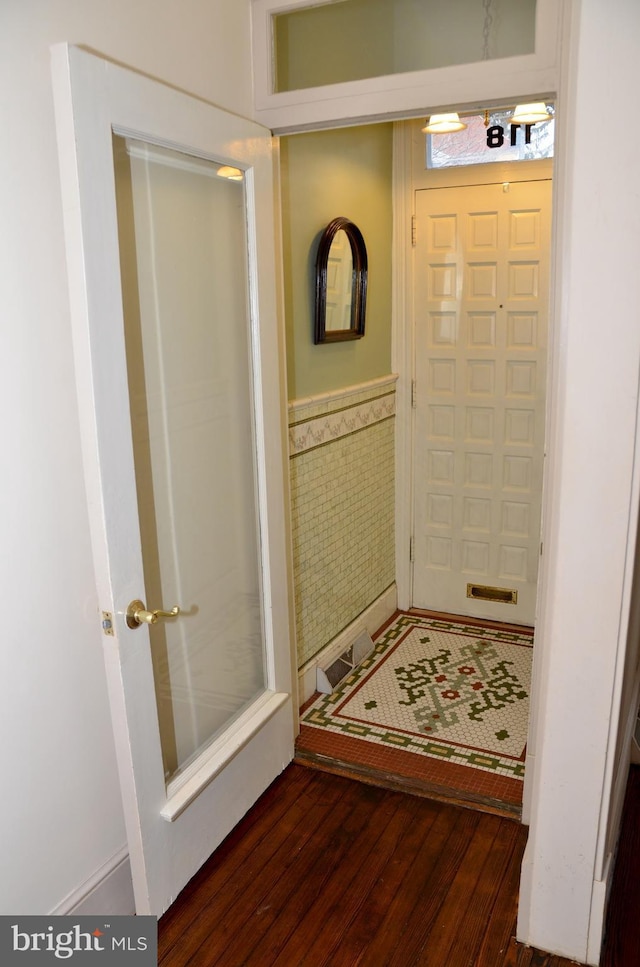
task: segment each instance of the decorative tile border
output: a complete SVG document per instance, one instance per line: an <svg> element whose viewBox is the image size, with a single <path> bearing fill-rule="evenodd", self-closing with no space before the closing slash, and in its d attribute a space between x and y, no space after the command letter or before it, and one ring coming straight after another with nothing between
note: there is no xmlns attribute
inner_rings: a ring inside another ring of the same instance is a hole
<svg viewBox="0 0 640 967"><path fill-rule="evenodd" d="M298 761L315 764L322 763L322 768L340 773L343 769L350 775L366 775L369 782L379 772L382 784L397 781L402 789L455 802L466 802L475 808L504 811L503 815L521 816L523 784L521 780L435 758L420 756L410 751L366 741L323 729L311 728L303 723L296 744L296 757Z"/></svg>
<svg viewBox="0 0 640 967"><path fill-rule="evenodd" d="M289 414L289 425L321 415L330 411L344 408L374 397L384 395L395 388L398 377L395 373L389 375L312 396L289 400L288 406Z"/></svg>
<svg viewBox="0 0 640 967"><path fill-rule="evenodd" d="M290 455L294 456L365 428L395 415L395 391L385 396L377 398L341 411L334 412L290 427L289 433Z"/></svg>

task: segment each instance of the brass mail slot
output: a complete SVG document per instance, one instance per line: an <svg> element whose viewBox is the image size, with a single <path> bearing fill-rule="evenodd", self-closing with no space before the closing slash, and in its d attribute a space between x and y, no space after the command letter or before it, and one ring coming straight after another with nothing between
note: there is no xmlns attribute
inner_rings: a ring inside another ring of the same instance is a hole
<svg viewBox="0 0 640 967"><path fill-rule="evenodd" d="M518 590L486 586L468 583L467 586L467 597L480 600L516 604L517 604Z"/></svg>

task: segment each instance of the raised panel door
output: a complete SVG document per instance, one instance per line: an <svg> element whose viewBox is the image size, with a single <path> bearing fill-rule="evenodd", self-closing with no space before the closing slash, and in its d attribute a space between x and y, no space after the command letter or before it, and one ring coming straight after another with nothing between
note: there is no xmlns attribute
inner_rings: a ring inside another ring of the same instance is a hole
<svg viewBox="0 0 640 967"><path fill-rule="evenodd" d="M525 624L534 622L538 566L545 413L544 409L550 229L551 181L541 181L416 191L415 299L416 393L414 464L414 535L413 606ZM485 598L495 590L514 592L515 604ZM474 586L479 597L468 597L468 585Z"/></svg>

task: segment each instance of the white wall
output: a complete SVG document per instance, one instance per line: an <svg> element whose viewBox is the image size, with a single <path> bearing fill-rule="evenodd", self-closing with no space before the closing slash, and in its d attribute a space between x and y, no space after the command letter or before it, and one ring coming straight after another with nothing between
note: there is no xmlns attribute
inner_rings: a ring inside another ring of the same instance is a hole
<svg viewBox="0 0 640 967"><path fill-rule="evenodd" d="M0 156L0 297L2 336L0 359L0 411L2 422L0 530L2 541L0 568L3 607L0 721L4 758L0 817L1 839L0 913L45 913L66 909L65 902L125 847L125 834L109 719L83 482L75 393L49 53L50 45L61 40L81 44L245 116L252 114L248 0L4 0L0 5L0 115L3 134Z"/></svg>
<svg viewBox="0 0 640 967"><path fill-rule="evenodd" d="M544 539L543 608L535 635L543 656L537 751L532 791L531 830L523 871L518 937L535 946L595 965L598 961L610 860L606 844L616 840L609 825L619 817L615 766L638 509L637 429L640 349L638 279L640 248L640 133L633 121L640 80L640 4L635 0L573 0L570 42L565 49L565 75L559 110L558 218L557 281L555 366Z"/></svg>

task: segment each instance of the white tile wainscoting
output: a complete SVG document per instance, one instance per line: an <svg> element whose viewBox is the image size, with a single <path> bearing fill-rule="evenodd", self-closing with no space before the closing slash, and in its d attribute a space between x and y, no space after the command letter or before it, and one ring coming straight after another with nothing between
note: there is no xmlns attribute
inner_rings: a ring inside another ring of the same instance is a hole
<svg viewBox="0 0 640 967"><path fill-rule="evenodd" d="M394 611L395 603L394 494L395 376L389 376L323 395L292 401L289 405L289 437L298 668L313 672L316 665L334 657L334 638L342 642L347 629L356 634L359 629L374 630ZM375 627L368 629L370 621L379 621ZM363 617L373 608L368 620Z"/></svg>

